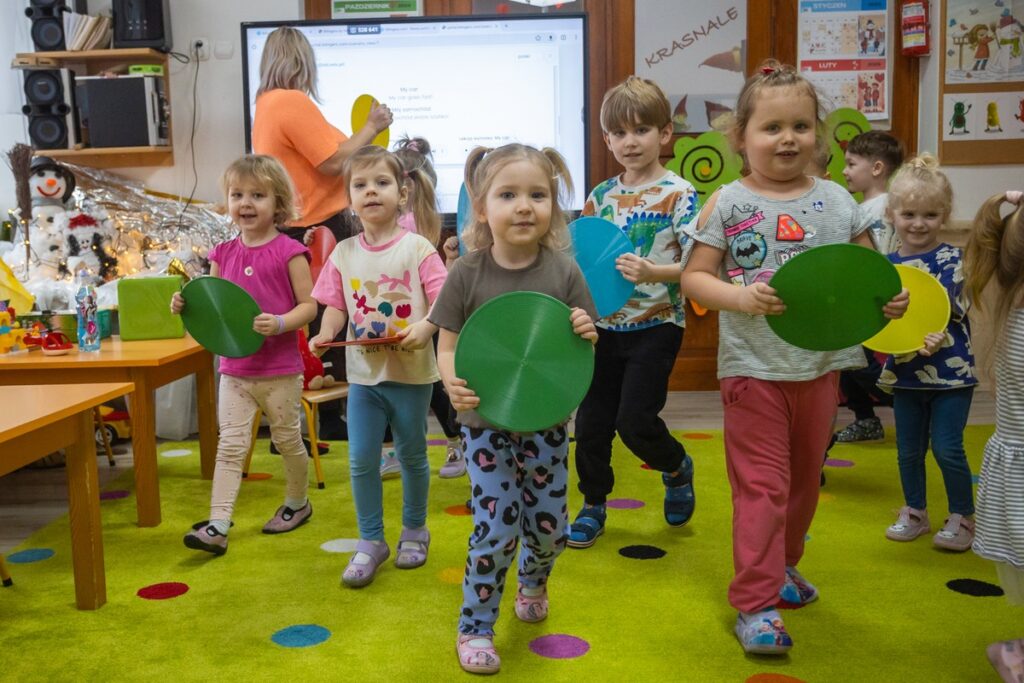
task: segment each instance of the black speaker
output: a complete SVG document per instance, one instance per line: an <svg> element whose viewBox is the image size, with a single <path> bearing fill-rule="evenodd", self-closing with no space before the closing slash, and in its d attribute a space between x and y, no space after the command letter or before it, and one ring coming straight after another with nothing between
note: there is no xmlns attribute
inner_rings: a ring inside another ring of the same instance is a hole
<svg viewBox="0 0 1024 683"><path fill-rule="evenodd" d="M65 4L64 0L30 0L29 5L25 10L25 15L31 19L31 37L37 51L62 51L66 49L63 25L63 13L69 11Z"/></svg>
<svg viewBox="0 0 1024 683"><path fill-rule="evenodd" d="M22 109L29 120L28 131L32 146L36 149L69 149L77 146L81 136L74 96L75 89L74 72L68 69L56 69L52 70L26 70L24 80L25 104Z"/></svg>
<svg viewBox="0 0 1024 683"><path fill-rule="evenodd" d="M171 34L170 13L168 0L113 0L111 7L113 16L113 48L124 48L147 47L163 51L169 51L172 45Z"/></svg>

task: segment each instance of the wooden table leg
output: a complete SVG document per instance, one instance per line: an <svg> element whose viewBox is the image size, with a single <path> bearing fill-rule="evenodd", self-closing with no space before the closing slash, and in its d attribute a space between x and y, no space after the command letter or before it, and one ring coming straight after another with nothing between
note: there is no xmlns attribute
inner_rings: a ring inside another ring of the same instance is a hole
<svg viewBox="0 0 1024 683"><path fill-rule="evenodd" d="M201 473L203 478L209 480L213 478L216 456L218 436L217 413L214 373L211 360L208 354L202 354L201 367L197 368L195 375L196 383L198 424L200 447Z"/></svg>
<svg viewBox="0 0 1024 683"><path fill-rule="evenodd" d="M99 503L99 487L92 413L90 409L75 416L77 437L74 443L66 448L70 524L72 544L72 554L77 608L85 610L96 609L106 603L106 592Z"/></svg>
<svg viewBox="0 0 1024 683"><path fill-rule="evenodd" d="M144 527L158 526L161 521L160 500L156 448L155 421L155 391L148 381L145 369L132 369L131 380L135 385L135 390L130 396L131 406L133 459L136 490L136 500L139 526Z"/></svg>

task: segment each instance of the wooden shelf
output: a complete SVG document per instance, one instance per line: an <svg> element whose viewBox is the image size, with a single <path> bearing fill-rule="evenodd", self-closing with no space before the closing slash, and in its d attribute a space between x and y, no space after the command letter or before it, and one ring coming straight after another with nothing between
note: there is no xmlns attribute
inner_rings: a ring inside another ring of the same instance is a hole
<svg viewBox="0 0 1024 683"><path fill-rule="evenodd" d="M40 60L51 60L58 63L114 62L119 63L131 62L163 64L168 59L166 54L150 48L123 48L82 51L49 51L22 53L16 54L12 67L17 68L32 68L37 67Z"/></svg>
<svg viewBox="0 0 1024 683"><path fill-rule="evenodd" d="M99 168L112 168L146 166L172 166L174 162L172 146L138 146L130 147L64 149L38 150L39 154L81 165Z"/></svg>

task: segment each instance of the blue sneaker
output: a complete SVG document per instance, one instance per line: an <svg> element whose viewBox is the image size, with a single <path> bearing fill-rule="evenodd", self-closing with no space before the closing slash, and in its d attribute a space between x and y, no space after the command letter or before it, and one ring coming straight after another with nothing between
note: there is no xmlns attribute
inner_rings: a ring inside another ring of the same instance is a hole
<svg viewBox="0 0 1024 683"><path fill-rule="evenodd" d="M819 595L817 589L811 584L799 573L795 567L786 567L784 584L780 590L780 598L786 603L792 606L801 607L810 603L818 599Z"/></svg>
<svg viewBox="0 0 1024 683"><path fill-rule="evenodd" d="M571 525L567 543L569 547L580 549L593 546L599 535L603 534L607 515L605 504L599 505L584 505Z"/></svg>
<svg viewBox="0 0 1024 683"><path fill-rule="evenodd" d="M735 633L745 652L758 654L777 655L785 654L792 647L793 642L787 631L780 615L776 609L767 609L753 614L739 613L735 627Z"/></svg>
<svg viewBox="0 0 1024 683"><path fill-rule="evenodd" d="M664 518L671 527L682 527L690 521L695 509L695 495L693 485L693 461L689 455L685 455L682 463L677 473L662 473L663 482L665 486L664 511Z"/></svg>

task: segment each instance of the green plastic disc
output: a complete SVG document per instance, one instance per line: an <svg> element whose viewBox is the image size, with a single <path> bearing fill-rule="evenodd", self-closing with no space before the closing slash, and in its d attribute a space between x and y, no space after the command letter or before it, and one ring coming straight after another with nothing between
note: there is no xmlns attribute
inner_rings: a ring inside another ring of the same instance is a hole
<svg viewBox="0 0 1024 683"><path fill-rule="evenodd" d="M207 276L193 279L180 292L186 303L181 316L189 334L202 346L213 353L224 357L237 358L249 356L257 352L266 338L253 330L253 319L262 312L258 305L249 293L239 286L223 278Z"/></svg>
<svg viewBox="0 0 1024 683"><path fill-rule="evenodd" d="M886 257L871 249L853 244L845 243L815 247L790 259L774 274L769 283L787 307L783 314L766 316L767 323L779 337L795 346L812 351L832 351L858 345L882 330L888 322L882 311L883 306L901 291L900 275Z"/></svg>
<svg viewBox="0 0 1024 683"><path fill-rule="evenodd" d="M510 292L494 298L477 309L468 319L459 335L455 353L455 372L481 398L477 413L492 425L513 432L533 432L557 425L566 420L582 400L588 389L593 375L594 357L593 344L575 334L570 323L570 308L553 297L535 292Z"/></svg>

